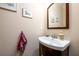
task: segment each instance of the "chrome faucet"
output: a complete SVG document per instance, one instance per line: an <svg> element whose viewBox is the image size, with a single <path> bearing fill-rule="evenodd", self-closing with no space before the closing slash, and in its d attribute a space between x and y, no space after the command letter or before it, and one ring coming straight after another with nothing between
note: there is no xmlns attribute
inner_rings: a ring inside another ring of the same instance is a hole
<svg viewBox="0 0 79 59"><path fill-rule="evenodd" d="M53 33L54 34L51 34L52 39L53 38L57 38L57 35Z"/></svg>

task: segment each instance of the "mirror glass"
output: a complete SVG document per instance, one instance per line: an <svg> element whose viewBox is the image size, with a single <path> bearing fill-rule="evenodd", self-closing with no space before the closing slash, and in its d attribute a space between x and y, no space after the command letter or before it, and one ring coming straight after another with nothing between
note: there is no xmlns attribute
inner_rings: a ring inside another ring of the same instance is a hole
<svg viewBox="0 0 79 59"><path fill-rule="evenodd" d="M50 29L62 29L69 28L69 4L67 3L54 3L50 4L50 5L47 10L47 28Z"/></svg>

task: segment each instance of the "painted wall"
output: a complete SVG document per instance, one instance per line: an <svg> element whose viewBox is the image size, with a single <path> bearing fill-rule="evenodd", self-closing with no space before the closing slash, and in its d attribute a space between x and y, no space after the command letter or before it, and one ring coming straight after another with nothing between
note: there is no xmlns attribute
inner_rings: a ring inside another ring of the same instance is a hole
<svg viewBox="0 0 79 59"><path fill-rule="evenodd" d="M69 11L70 14L69 15L70 19L69 17L70 24L69 25L69 29L47 29L47 17L46 19L47 13L46 14L47 10L46 9L48 6L46 3L45 8L46 11L43 13L45 14L44 19L44 34L46 35L47 34L51 35L51 33L57 33L55 34L64 33L65 35L65 39L67 39L71 40L70 54L71 55L79 55L79 43L78 45L79 41L79 25L78 27L79 23L79 15L78 17L79 13L79 4L76 3L70 4L69 7L70 10Z"/></svg>
<svg viewBox="0 0 79 59"><path fill-rule="evenodd" d="M28 4L17 4L17 12L8 11L3 9L0 9L0 55L16 55L16 48L18 40L18 36L19 36L21 30L22 30L27 38L27 43L26 48L24 54L25 55L38 55L38 46L39 48L38 43L38 39L37 41L38 36L42 35L44 31L43 30L44 26L43 28L43 8L41 4L33 3L35 4L26 3ZM32 10L32 19L27 18L23 17L22 16L22 8L28 8L31 12Z"/></svg>
<svg viewBox="0 0 79 59"><path fill-rule="evenodd" d="M70 19L70 28L68 29L47 29L47 8L49 4L48 3L42 4L34 3L36 4L30 3L30 4L28 3L26 4L17 4L17 12L13 12L2 9L0 9L0 55L16 55L16 46L18 41L18 37L20 33L20 32L22 29L27 38L27 42L28 40L24 54L25 55L29 55L27 56L34 55L38 55L38 47L39 49L38 45L39 45L37 38L42 35L45 34L45 35L47 34L56 33L56 34L60 33L64 33L65 35L65 39L67 39L71 40L70 55L79 55L79 50L78 52L79 48L78 44L79 42L79 26L78 28L79 20L79 4L70 4L70 15L69 13ZM32 19L30 19L22 17L22 8L29 8L32 12Z"/></svg>

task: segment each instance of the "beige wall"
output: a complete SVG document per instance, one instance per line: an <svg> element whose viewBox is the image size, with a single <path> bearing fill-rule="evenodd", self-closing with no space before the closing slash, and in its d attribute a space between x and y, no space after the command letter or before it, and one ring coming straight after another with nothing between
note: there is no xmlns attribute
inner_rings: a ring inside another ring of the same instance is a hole
<svg viewBox="0 0 79 59"><path fill-rule="evenodd" d="M77 3L75 4L74 2L73 4L70 4L69 9L71 10L69 11L70 14L69 15L70 18L69 18L70 23L69 26L71 27L69 29L47 29L47 19L46 16L47 16L47 14L46 11L45 11L45 16L44 16L44 34L51 34L51 33L56 33L56 34L63 33L65 34L65 39L68 39L71 40L70 55L79 55L79 44L78 43L79 43L79 26L78 26L79 25L79 4L78 4ZM47 6L49 6L46 4L45 6L46 6L47 9ZM47 5L47 6L46 6ZM45 10L46 10L46 9Z"/></svg>
<svg viewBox="0 0 79 59"><path fill-rule="evenodd" d="M79 55L79 50L78 52L79 48L78 44L79 42L79 35L78 37L79 33L79 26L78 28L79 20L79 15L78 17L79 13L79 4L70 4L70 28L68 29L59 29L55 30L57 29L52 29L48 30L47 27L47 8L49 4L45 3L46 4L35 4L37 3L33 4L28 4L29 3L25 4L17 4L17 12L5 11L7 10L0 9L0 55L15 55L16 53L16 46L18 41L18 37L20 33L20 32L22 29L27 38L27 42L28 40L24 54L25 55L38 55L38 39L37 41L38 36L45 34L46 36L46 34L57 33L64 33L65 35L65 39L67 39L71 40L70 55ZM22 8L28 8L32 11L32 15L33 15L32 19L30 19L22 17Z"/></svg>
<svg viewBox="0 0 79 59"><path fill-rule="evenodd" d="M27 38L27 43L26 48L24 54L25 55L38 55L38 39L37 41L38 36L42 35L43 33L43 27L44 29L43 24L43 16L42 12L43 14L43 9L41 4L35 4L37 3L33 4L27 4L29 3L25 4L17 4L17 12L13 12L2 9L0 9L0 55L15 55L16 53L16 46L18 41L18 37L20 33L21 29L23 31ZM22 17L22 8L27 8L32 11L32 15L33 15L32 19L30 19Z"/></svg>

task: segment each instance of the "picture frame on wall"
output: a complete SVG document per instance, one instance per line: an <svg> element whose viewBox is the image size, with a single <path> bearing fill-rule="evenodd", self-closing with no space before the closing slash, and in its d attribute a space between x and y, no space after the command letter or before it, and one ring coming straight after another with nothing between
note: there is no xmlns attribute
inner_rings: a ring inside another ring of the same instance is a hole
<svg viewBox="0 0 79 59"><path fill-rule="evenodd" d="M32 19L32 12L30 10L23 8L22 9L22 16L28 18Z"/></svg>
<svg viewBox="0 0 79 59"><path fill-rule="evenodd" d="M17 10L17 4L15 3L0 3L0 8L12 11L16 12Z"/></svg>

